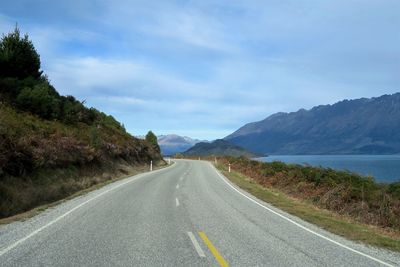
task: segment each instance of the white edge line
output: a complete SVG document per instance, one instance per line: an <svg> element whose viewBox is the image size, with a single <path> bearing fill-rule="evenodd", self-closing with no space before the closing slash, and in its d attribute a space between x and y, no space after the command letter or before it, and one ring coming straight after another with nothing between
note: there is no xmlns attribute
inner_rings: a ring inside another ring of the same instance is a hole
<svg viewBox="0 0 400 267"><path fill-rule="evenodd" d="M176 198L176 206L178 207L180 205L179 200L180 199Z"/></svg>
<svg viewBox="0 0 400 267"><path fill-rule="evenodd" d="M392 267L396 267L395 266L378 259L374 257L354 249L349 247L334 240L328 237L322 235L302 225L283 215L263 205L257 201L241 192L229 182L228 183L227 178L222 175L215 167L215 166L210 163L211 165L222 180L230 187L238 193L259 206L271 212L276 215L308 232L328 241L348 250L360 255L377 262L386 266Z"/></svg>
<svg viewBox="0 0 400 267"><path fill-rule="evenodd" d="M0 251L0 257L16 247L30 238L34 236L46 228L52 225L73 212L88 203L98 198L103 195L120 187L127 184L135 181L146 176L146 175L151 173L152 174L168 169L176 165L174 164L170 165L170 166L150 172L140 174L139 173L137 177L119 184L107 190L100 193L92 198L91 198L76 206L70 210L53 220L22 238L17 241L11 245L1 250Z"/></svg>
<svg viewBox="0 0 400 267"><path fill-rule="evenodd" d="M188 235L196 251L200 257L205 257L204 251L202 249L196 239L192 232L187 232Z"/></svg>

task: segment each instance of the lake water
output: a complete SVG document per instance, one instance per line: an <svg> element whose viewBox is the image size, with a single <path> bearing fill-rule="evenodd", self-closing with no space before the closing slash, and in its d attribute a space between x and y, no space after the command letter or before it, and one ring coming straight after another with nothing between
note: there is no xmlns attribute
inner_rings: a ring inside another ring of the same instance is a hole
<svg viewBox="0 0 400 267"><path fill-rule="evenodd" d="M400 155L272 155L270 156L257 159L259 160L268 162L277 161L281 161L286 163L307 164L313 166L317 166L328 167L339 170L347 170L361 174L374 176L377 182L395 182L400 181Z"/></svg>

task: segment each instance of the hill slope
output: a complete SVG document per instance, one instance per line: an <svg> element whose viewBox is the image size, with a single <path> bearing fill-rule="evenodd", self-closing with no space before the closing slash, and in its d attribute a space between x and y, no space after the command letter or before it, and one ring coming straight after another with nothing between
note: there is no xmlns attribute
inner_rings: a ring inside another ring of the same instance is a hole
<svg viewBox="0 0 400 267"><path fill-rule="evenodd" d="M270 154L385 154L400 153L400 93L368 99L364 98L353 100L345 100L332 105L321 105L308 110L302 109L296 112L274 114L261 121L247 124L224 139L250 150Z"/></svg>
<svg viewBox="0 0 400 267"><path fill-rule="evenodd" d="M220 139L219 139L210 143L202 142L198 143L183 153L186 156L233 156L237 157L238 156L252 157L261 156L254 153L250 152L243 148L239 146L230 143L230 142Z"/></svg>
<svg viewBox="0 0 400 267"><path fill-rule="evenodd" d="M18 28L11 33L2 37L0 44L0 219L32 208L36 206L60 199L80 190L105 181L122 174L126 175L133 166L148 164L152 160L156 163L162 159L158 148L144 140L140 140L127 133L122 125L112 117L92 108L88 108L71 96L61 96L40 71L40 58L27 36L21 37Z"/></svg>

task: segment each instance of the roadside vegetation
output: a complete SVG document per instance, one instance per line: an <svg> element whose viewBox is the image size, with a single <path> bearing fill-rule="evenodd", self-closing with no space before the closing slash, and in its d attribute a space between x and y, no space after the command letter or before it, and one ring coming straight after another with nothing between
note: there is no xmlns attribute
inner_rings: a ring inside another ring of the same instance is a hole
<svg viewBox="0 0 400 267"><path fill-rule="evenodd" d="M125 131L125 127L112 117L94 108L89 108L72 96L61 96L40 69L40 57L27 35L22 36L18 28L3 37L0 42L0 219L25 211L42 204L60 199L98 183L109 180L117 174L125 174L127 168L148 164L152 159L155 164L163 162L160 152L153 143L135 138Z"/></svg>
<svg viewBox="0 0 400 267"><path fill-rule="evenodd" d="M146 134L145 139L150 145L151 145L154 150L159 152L160 154L161 152L161 150L159 145L158 142L157 136L151 131L150 131Z"/></svg>
<svg viewBox="0 0 400 267"><path fill-rule="evenodd" d="M251 193L257 197L279 208L330 231L350 239L361 241L365 243L394 250L400 252L400 183L384 184L376 183L372 177L367 177L344 171L338 171L327 168L322 168L277 162L268 163L252 160L242 157L237 158L231 157L218 158L217 167L232 181L243 189ZM231 164L231 173L228 172L228 164Z"/></svg>

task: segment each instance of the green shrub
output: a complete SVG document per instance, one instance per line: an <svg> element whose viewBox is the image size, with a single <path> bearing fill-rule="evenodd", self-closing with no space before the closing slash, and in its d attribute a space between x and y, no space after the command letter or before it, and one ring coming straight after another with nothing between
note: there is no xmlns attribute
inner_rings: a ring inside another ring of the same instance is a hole
<svg viewBox="0 0 400 267"><path fill-rule="evenodd" d="M287 165L282 162L278 161L273 161L275 162L270 163L271 168L276 172L280 172L284 170L285 170Z"/></svg>
<svg viewBox="0 0 400 267"><path fill-rule="evenodd" d="M102 112L98 112L96 109L97 113L96 118L98 123L108 128L123 131L121 132L125 132L125 128L112 116L110 115L106 115L106 114Z"/></svg>
<svg viewBox="0 0 400 267"><path fill-rule="evenodd" d="M56 91L52 87L45 83L42 83L37 85L32 88L26 87L21 91L17 97L16 102L18 106L22 109L30 111L46 119L55 119L59 117L60 113L60 108L59 97Z"/></svg>
<svg viewBox="0 0 400 267"><path fill-rule="evenodd" d="M392 183L389 185L388 192L396 196L400 199L400 182L394 182L396 183Z"/></svg>
<svg viewBox="0 0 400 267"><path fill-rule="evenodd" d="M73 96L62 96L61 99L61 103L62 110L61 114L62 114L59 119L66 123L71 124L78 122L78 113L81 108Z"/></svg>

